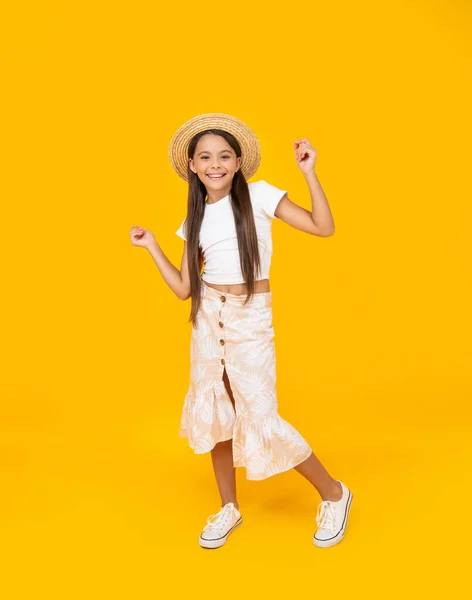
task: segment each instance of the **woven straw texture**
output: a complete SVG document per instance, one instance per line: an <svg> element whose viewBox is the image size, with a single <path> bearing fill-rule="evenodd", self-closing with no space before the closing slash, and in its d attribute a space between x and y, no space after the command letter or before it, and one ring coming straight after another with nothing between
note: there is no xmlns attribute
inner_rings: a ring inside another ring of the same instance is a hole
<svg viewBox="0 0 472 600"><path fill-rule="evenodd" d="M188 147L192 137L196 134L207 129L216 128L224 130L234 135L241 147L242 153L241 170L246 180L255 174L261 161L260 146L258 139L255 134L245 123L233 116L222 113L207 113L197 116L187 121L176 131L171 140L169 147L168 156L173 168L181 178L188 182Z"/></svg>

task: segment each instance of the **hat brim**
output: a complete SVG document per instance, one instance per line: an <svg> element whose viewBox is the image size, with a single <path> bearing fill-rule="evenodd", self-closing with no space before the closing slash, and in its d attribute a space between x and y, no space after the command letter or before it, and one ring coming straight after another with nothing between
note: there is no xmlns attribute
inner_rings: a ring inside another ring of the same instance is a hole
<svg viewBox="0 0 472 600"><path fill-rule="evenodd" d="M180 177L188 182L188 147L191 140L197 133L208 129L217 128L231 133L237 140L241 147L241 170L246 180L255 174L261 161L260 144L254 132L242 121L230 115L222 113L206 113L192 118L183 124L174 134L169 145L168 156L173 168Z"/></svg>

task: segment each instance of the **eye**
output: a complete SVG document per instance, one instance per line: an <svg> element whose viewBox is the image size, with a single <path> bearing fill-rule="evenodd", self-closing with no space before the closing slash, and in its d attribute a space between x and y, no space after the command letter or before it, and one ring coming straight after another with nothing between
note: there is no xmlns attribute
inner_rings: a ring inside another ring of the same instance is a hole
<svg viewBox="0 0 472 600"><path fill-rule="evenodd" d="M222 158L231 158L231 156L227 155L223 155ZM210 158L207 156L202 156L204 157L200 157L203 159Z"/></svg>

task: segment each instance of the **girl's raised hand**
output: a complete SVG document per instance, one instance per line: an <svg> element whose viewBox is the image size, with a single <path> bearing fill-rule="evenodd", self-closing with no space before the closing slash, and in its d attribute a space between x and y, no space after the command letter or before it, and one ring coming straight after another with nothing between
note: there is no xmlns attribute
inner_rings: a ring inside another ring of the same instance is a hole
<svg viewBox="0 0 472 600"><path fill-rule="evenodd" d="M156 241L152 232L145 229L137 226L133 226L130 232L131 241L133 245L141 247L148 248Z"/></svg>
<svg viewBox="0 0 472 600"><path fill-rule="evenodd" d="M294 142L294 147L297 164L304 174L307 174L313 171L317 155L316 151L311 145L307 138L302 138Z"/></svg>

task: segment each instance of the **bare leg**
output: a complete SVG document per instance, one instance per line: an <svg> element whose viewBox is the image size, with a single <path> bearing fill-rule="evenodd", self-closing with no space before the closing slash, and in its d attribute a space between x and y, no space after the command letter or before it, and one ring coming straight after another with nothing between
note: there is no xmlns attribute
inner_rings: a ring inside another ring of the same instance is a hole
<svg viewBox="0 0 472 600"><path fill-rule="evenodd" d="M338 481L332 478L321 463L313 453L304 461L293 468L306 478L317 490L323 500L327 500L336 501L341 499L342 495L342 489Z"/></svg>
<svg viewBox="0 0 472 600"><path fill-rule="evenodd" d="M221 498L222 506L229 502L233 502L235 507L239 509L239 505L236 496L236 480L235 473L236 469L233 465L232 439L223 442L217 443L211 452L213 467L219 491Z"/></svg>
<svg viewBox="0 0 472 600"><path fill-rule="evenodd" d="M236 496L236 469L233 465L233 458L232 439L223 442L217 443L211 451L212 463L223 507L227 502L233 502L234 506L239 509L239 505ZM234 398L230 386L228 377L225 369L224 371L223 380L234 407L235 405Z"/></svg>

